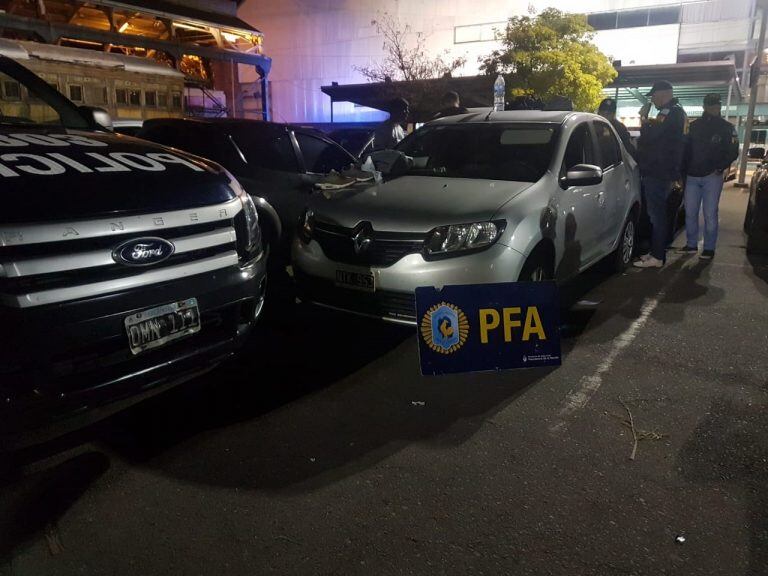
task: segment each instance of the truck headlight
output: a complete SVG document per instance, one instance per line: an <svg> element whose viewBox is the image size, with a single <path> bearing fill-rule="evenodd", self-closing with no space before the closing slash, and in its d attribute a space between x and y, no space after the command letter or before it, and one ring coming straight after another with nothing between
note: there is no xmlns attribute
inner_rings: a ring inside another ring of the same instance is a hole
<svg viewBox="0 0 768 576"><path fill-rule="evenodd" d="M436 228L430 232L425 242L424 255L427 260L457 256L485 249L494 244L502 235L506 226L506 221L502 220L443 226Z"/></svg>
<svg viewBox="0 0 768 576"><path fill-rule="evenodd" d="M230 179L229 185L241 201L243 210L235 217L238 251L241 256L250 259L258 255L262 249L262 242L257 210L254 201L235 178L227 172Z"/></svg>

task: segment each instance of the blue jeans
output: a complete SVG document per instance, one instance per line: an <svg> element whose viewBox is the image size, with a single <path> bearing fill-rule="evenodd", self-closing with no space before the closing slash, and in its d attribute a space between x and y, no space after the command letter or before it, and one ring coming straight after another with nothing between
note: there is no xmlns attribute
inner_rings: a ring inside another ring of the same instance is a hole
<svg viewBox="0 0 768 576"><path fill-rule="evenodd" d="M670 180L664 180L648 176L643 179L647 212L652 226L651 237L651 256L661 261L665 261L668 229L667 205L673 182Z"/></svg>
<svg viewBox="0 0 768 576"><path fill-rule="evenodd" d="M686 226L687 246L697 247L699 235L699 215L703 203L704 223L704 250L715 250L718 234L718 211L720 198L723 186L723 176L719 173L714 173L704 177L687 176L685 195Z"/></svg>

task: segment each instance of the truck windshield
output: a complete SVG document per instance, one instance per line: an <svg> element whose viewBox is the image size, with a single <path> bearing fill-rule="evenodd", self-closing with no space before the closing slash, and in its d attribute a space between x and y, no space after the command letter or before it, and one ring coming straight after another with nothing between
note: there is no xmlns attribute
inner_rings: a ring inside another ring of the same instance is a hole
<svg viewBox="0 0 768 576"><path fill-rule="evenodd" d="M549 167L557 126L550 124L514 123L471 123L428 126L418 130L403 141L396 149L414 159L414 165L409 174L430 176L534 182L540 179Z"/></svg>
<svg viewBox="0 0 768 576"><path fill-rule="evenodd" d="M29 125L52 126L76 129L91 129L89 123L73 104L57 91L58 87L54 82L48 83L20 65L6 58L0 57L0 125Z"/></svg>

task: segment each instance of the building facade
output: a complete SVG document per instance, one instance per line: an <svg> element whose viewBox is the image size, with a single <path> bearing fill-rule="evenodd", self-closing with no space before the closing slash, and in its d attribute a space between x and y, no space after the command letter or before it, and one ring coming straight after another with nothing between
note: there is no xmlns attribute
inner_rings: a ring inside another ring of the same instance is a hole
<svg viewBox="0 0 768 576"><path fill-rule="evenodd" d="M331 115L331 102L319 89L332 83L355 84L367 81L357 68L374 64L384 56L383 39L373 22L387 12L410 26L412 34L424 34L428 51L435 54L447 51L448 57L466 57L466 65L455 74L474 75L479 72L480 59L496 48L495 30L503 28L508 18L552 7L565 11L587 13L590 24L596 29L594 41L602 51L625 66L732 59L744 80L756 46L755 0L580 0L363 0L244 0L237 12L242 19L257 22L265 37L265 48L276 61L271 76L274 119L296 122L329 122ZM385 117L381 112L347 103L335 103L334 120L347 122L374 121Z"/></svg>
<svg viewBox="0 0 768 576"><path fill-rule="evenodd" d="M64 51L72 61L89 60L93 52L147 60L156 65L175 69L184 79L184 107L187 114L199 115L264 117L268 107L267 77L272 61L262 53L262 33L251 24L238 18L236 0L52 0L0 0L0 38L27 44L26 52L33 53L38 49L31 44L47 44L46 54L56 61L55 50ZM108 90L106 103L110 109L120 108L126 118L138 117L141 108L160 108L154 87L138 88L138 97L129 99L127 103L121 101L122 89ZM239 80L239 66L253 72L247 83Z"/></svg>

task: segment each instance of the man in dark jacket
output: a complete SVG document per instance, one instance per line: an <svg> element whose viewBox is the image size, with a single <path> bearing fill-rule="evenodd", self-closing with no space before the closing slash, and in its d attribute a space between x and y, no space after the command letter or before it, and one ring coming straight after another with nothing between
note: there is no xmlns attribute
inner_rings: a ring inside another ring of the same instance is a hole
<svg viewBox="0 0 768 576"><path fill-rule="evenodd" d="M641 120L641 134L638 142L637 157L642 179L647 210L652 225L651 244L651 253L641 257L634 265L640 268L662 268L666 259L666 247L668 234L667 209L668 198L674 182L680 178L685 145L684 136L687 125L687 118L683 109L673 95L673 87L668 81L659 81L654 84L650 93L651 101L644 105L639 112ZM659 111L655 117L649 117L652 103Z"/></svg>
<svg viewBox="0 0 768 576"><path fill-rule="evenodd" d="M617 109L617 101L611 98L605 98L599 105L597 113L609 121L616 131L629 154L634 158L636 157L636 151L631 139L629 132L624 124L616 117Z"/></svg>
<svg viewBox="0 0 768 576"><path fill-rule="evenodd" d="M701 118L691 123L684 162L686 175L685 198L686 226L687 244L680 252L689 253L697 252L699 233L699 215L703 204L705 226L703 250L700 257L706 260L713 259L718 235L718 207L724 179L723 172L737 159L739 152L739 141L735 127L729 122L721 117L721 97L717 94L707 94L703 100L704 110Z"/></svg>

